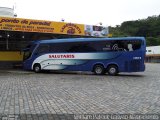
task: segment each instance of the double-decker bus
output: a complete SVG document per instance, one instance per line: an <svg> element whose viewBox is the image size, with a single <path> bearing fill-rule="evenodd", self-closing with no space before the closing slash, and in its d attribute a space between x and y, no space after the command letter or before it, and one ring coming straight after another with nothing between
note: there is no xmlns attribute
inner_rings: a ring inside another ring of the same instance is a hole
<svg viewBox="0 0 160 120"><path fill-rule="evenodd" d="M120 72L141 72L145 70L145 66L144 62L146 49L145 37L123 37L121 38L76 38L60 39L46 40L34 41L24 49L24 59L23 63L24 69L29 70L34 70L35 72L39 72L42 70L53 70L74 71L91 71L98 75L104 74L107 73L110 75L116 75Z"/></svg>

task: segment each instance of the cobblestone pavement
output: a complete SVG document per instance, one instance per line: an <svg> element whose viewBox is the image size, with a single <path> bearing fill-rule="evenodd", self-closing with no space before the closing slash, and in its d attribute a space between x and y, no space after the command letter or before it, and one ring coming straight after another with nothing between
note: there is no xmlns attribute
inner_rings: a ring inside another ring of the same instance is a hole
<svg viewBox="0 0 160 120"><path fill-rule="evenodd" d="M19 71L0 71L0 114L63 114L84 114L91 113L89 114L98 113L111 113L117 114L131 113L129 114L139 113L143 114L152 113L156 114L160 112L160 64L146 64L146 71L141 73L122 73L118 76L110 76L106 75L100 76L93 75L92 73L71 73L67 74L63 73L43 73L37 74L33 72Z"/></svg>

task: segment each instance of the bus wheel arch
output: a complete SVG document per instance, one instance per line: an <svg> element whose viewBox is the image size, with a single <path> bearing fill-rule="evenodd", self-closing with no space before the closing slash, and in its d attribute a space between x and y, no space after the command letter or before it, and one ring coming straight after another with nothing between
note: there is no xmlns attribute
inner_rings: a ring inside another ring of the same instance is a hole
<svg viewBox="0 0 160 120"><path fill-rule="evenodd" d="M34 72L39 73L41 70L41 65L39 63L35 63L33 67Z"/></svg>
<svg viewBox="0 0 160 120"><path fill-rule="evenodd" d="M105 74L105 68L103 64L95 64L93 67L92 73L93 72L95 72L93 73L97 75L101 75Z"/></svg>
<svg viewBox="0 0 160 120"><path fill-rule="evenodd" d="M118 75L119 72L118 65L114 64L110 64L107 66L107 70L108 74L113 76Z"/></svg>

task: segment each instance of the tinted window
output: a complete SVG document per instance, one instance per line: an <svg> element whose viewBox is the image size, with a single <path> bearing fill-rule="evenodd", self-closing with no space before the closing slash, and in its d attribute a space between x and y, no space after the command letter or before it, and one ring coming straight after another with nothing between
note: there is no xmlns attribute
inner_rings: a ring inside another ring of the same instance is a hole
<svg viewBox="0 0 160 120"><path fill-rule="evenodd" d="M92 46L88 43L82 42L84 43L76 43L78 44L74 43L73 42L72 46L70 46L70 49L69 47L68 52L96 52L97 50Z"/></svg>
<svg viewBox="0 0 160 120"><path fill-rule="evenodd" d="M112 51L111 47L112 41L100 41L98 42L90 42L90 46L91 46L95 49L96 49L97 52L101 52Z"/></svg>
<svg viewBox="0 0 160 120"><path fill-rule="evenodd" d="M67 52L67 50L70 45L69 43L57 43L53 44L50 44L50 52L56 52L54 53L58 52L57 53L63 52Z"/></svg>
<svg viewBox="0 0 160 120"><path fill-rule="evenodd" d="M51 44L50 47L50 51L53 52L57 53L56 52L58 53L61 52L94 52L97 50L93 47L89 45L91 44L85 42L81 43L83 42L79 43L81 42L73 42L71 43L61 43Z"/></svg>
<svg viewBox="0 0 160 120"><path fill-rule="evenodd" d="M37 49L36 52L36 54L47 53L49 52L49 45L45 44L47 45L43 44L40 44Z"/></svg>
<svg viewBox="0 0 160 120"><path fill-rule="evenodd" d="M110 46L112 51L132 51L137 50L141 48L141 41L139 40L120 40L122 41L119 40L110 42L111 43Z"/></svg>
<svg viewBox="0 0 160 120"><path fill-rule="evenodd" d="M36 46L36 44L31 45L33 44L29 45L23 50L24 54L23 56L23 60L25 60L29 58L31 58L29 57L33 54L32 53Z"/></svg>
<svg viewBox="0 0 160 120"><path fill-rule="evenodd" d="M49 44L50 46L50 50L48 51L57 53L66 52L102 52L119 51L133 51L139 49L140 49L141 45L141 41L139 40L133 40L135 41L131 40L108 40L104 41L99 41L83 42L73 42L59 43ZM40 49L39 51L41 52L46 51L48 50L48 46L44 46L44 45L39 48Z"/></svg>

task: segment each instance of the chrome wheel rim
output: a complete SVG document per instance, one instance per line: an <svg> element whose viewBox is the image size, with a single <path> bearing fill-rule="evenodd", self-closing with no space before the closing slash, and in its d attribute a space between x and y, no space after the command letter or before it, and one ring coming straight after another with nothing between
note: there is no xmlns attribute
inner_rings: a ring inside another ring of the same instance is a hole
<svg viewBox="0 0 160 120"><path fill-rule="evenodd" d="M114 74L116 71L116 69L114 68L110 68L109 72L112 74Z"/></svg>
<svg viewBox="0 0 160 120"><path fill-rule="evenodd" d="M102 72L102 69L99 67L96 68L96 73L99 74L103 73Z"/></svg>

